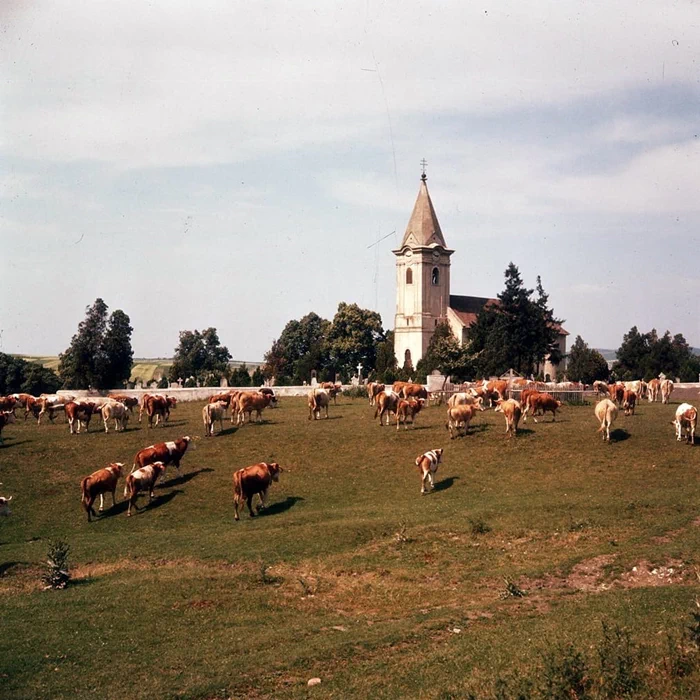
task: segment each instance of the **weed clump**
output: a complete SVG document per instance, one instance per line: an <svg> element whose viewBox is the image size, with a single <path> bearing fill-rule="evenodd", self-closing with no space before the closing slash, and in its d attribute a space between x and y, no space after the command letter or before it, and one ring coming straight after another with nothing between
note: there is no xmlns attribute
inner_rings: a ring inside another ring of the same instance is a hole
<svg viewBox="0 0 700 700"><path fill-rule="evenodd" d="M487 523L481 519L469 519L471 534L475 536L486 534L492 530L491 526Z"/></svg>
<svg viewBox="0 0 700 700"><path fill-rule="evenodd" d="M505 599L513 597L516 598L523 598L528 594L522 589L512 580L507 577L504 577L505 589L501 592L500 597L501 599Z"/></svg>
<svg viewBox="0 0 700 700"><path fill-rule="evenodd" d="M69 572L68 559L69 548L68 544L60 540L57 540L49 543L46 565L47 569L42 575L41 579L44 584L44 590L53 589L64 589L67 585L71 577Z"/></svg>

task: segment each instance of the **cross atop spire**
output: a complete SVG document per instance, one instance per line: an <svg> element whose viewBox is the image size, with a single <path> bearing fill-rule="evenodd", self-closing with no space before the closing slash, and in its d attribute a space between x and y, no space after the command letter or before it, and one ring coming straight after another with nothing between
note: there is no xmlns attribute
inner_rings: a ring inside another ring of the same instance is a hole
<svg viewBox="0 0 700 700"><path fill-rule="evenodd" d="M426 181L427 179L426 171L426 167L428 164L424 157L421 161L422 172L421 179L422 181Z"/></svg>

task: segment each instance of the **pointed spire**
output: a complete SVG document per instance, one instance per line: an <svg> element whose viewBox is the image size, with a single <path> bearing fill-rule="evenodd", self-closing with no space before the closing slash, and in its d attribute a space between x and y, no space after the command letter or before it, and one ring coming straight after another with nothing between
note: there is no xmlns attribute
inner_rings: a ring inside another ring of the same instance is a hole
<svg viewBox="0 0 700 700"><path fill-rule="evenodd" d="M421 182L416 202L403 238L401 246L418 247L437 245L447 248L427 187L427 176L425 172L425 163L423 162L423 172L421 176Z"/></svg>

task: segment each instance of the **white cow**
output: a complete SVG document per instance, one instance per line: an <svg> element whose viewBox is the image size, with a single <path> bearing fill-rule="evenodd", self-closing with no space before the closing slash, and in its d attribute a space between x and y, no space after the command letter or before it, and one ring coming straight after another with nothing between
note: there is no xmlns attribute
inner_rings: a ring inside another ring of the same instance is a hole
<svg viewBox="0 0 700 700"><path fill-rule="evenodd" d="M682 403L677 409L673 423L676 429L677 441L681 441L683 432L685 431L687 443L694 444L695 439L695 433L697 425L698 412L695 407L687 403Z"/></svg>
<svg viewBox="0 0 700 700"><path fill-rule="evenodd" d="M123 403L116 401L108 401L102 405L100 409L105 428L105 432L108 432L108 421L113 418L115 422L115 429L117 432L126 430L129 417L129 413L127 408Z"/></svg>
<svg viewBox="0 0 700 700"><path fill-rule="evenodd" d="M610 442L610 429L616 419L618 414L618 410L614 403L609 399L602 399L595 407L595 415L600 423L600 427L598 431L603 433L603 440Z"/></svg>

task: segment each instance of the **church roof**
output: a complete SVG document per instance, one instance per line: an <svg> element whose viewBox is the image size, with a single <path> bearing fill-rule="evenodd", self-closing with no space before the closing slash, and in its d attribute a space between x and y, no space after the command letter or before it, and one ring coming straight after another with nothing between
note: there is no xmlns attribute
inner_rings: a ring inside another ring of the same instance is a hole
<svg viewBox="0 0 700 700"><path fill-rule="evenodd" d="M427 178L424 174L421 178L421 182L418 195L401 244L401 248L406 246L413 247L425 247L438 245L446 249L446 245L427 187Z"/></svg>
<svg viewBox="0 0 700 700"><path fill-rule="evenodd" d="M449 307L459 320L463 327L469 327L475 322L478 314L486 305L499 305L500 301L498 299L470 296L450 295L449 300ZM559 335L570 335L560 324L555 324L555 328L559 331Z"/></svg>

